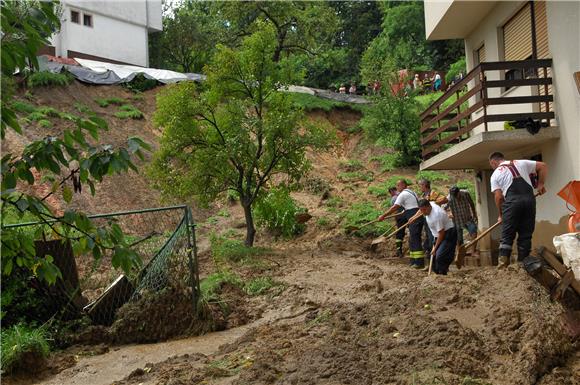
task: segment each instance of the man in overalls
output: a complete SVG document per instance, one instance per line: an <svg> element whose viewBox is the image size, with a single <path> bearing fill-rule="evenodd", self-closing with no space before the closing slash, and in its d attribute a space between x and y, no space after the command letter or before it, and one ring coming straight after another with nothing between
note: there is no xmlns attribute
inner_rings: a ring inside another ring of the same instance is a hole
<svg viewBox="0 0 580 385"><path fill-rule="evenodd" d="M397 189L399 193L393 205L389 209L389 210L378 218L379 220L383 220L390 214L400 211L402 207L405 211L401 215L404 224L420 210L418 204L419 200L417 194L411 190L407 188L407 184L405 180L399 180L396 185ZM409 225L409 238L410 260L410 266L417 268L423 268L424 266L423 251L421 237L423 227L425 220L423 216L421 216Z"/></svg>
<svg viewBox="0 0 580 385"><path fill-rule="evenodd" d="M543 162L527 160L506 161L502 153L496 151L490 155L489 160L490 165L494 171L491 177L491 188L499 214L498 221L502 223L502 230L499 251L499 267L503 267L509 264L512 251L512 245L517 232L518 261L521 261L529 255L531 248L531 241L535 226L536 205L532 180L537 174L537 193L541 195L546 191L544 185L547 174L547 165Z"/></svg>

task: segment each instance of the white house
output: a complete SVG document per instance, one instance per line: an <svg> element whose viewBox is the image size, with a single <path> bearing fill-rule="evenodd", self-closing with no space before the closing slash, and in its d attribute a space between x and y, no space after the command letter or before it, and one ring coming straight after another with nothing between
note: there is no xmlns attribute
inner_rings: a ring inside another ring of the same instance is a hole
<svg viewBox="0 0 580 385"><path fill-rule="evenodd" d="M148 36L150 32L162 31L162 11L161 0L62 0L61 30L51 38L52 45L44 49L42 53L71 58L81 58L123 64L129 64L147 67L149 63L148 46Z"/></svg>
<svg viewBox="0 0 580 385"><path fill-rule="evenodd" d="M426 34L429 40L464 38L468 75L423 112L421 133L423 153L422 169L475 169L477 192L477 204L480 230L487 228L496 221L498 215L490 189L489 181L491 170L486 157L493 151L501 151L510 159L526 158L540 160L548 164L547 194L537 199L536 229L532 244L550 246L554 235L567 232L568 211L563 200L555 194L571 180L580 179L580 93L574 81L574 73L580 71L580 1L480 1L426 0L425 5ZM482 263L489 262L497 248L500 234L498 229L482 245ZM525 120L541 121L543 126L535 135L524 129L511 129L504 122Z"/></svg>

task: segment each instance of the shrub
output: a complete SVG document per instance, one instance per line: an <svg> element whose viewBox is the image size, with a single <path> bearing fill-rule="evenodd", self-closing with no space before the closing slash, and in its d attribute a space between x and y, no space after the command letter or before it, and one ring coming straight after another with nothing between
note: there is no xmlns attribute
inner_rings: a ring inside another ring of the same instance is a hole
<svg viewBox="0 0 580 385"><path fill-rule="evenodd" d="M210 246L213 258L217 261L225 261L240 262L253 256L262 254L266 251L263 248L251 247L246 246L243 241L239 240L231 239L213 234L210 237Z"/></svg>
<svg viewBox="0 0 580 385"><path fill-rule="evenodd" d="M94 113L89 107L84 104L79 102L76 102L75 101L74 106L80 113L88 114L92 114Z"/></svg>
<svg viewBox="0 0 580 385"><path fill-rule="evenodd" d="M364 169L362 164L359 160L355 160L351 159L350 160L342 161L340 162L339 167L344 170L348 172L358 171L359 170Z"/></svg>
<svg viewBox="0 0 580 385"><path fill-rule="evenodd" d="M118 112L114 113L116 117L122 119L143 119L144 116L142 112L132 105L128 104L125 104L120 107Z"/></svg>
<svg viewBox="0 0 580 385"><path fill-rule="evenodd" d="M369 186L367 190L370 194L374 195L381 198L390 196L388 189L394 186L389 186L389 185L385 183L386 184L375 185Z"/></svg>
<svg viewBox="0 0 580 385"><path fill-rule="evenodd" d="M445 76L445 81L448 85L449 84L455 79L455 77L461 73L466 73L466 59L464 56L460 58L455 62L451 64Z"/></svg>
<svg viewBox="0 0 580 385"><path fill-rule="evenodd" d="M45 119L46 117L44 114L38 111L34 111L27 116L27 119L31 121L39 121Z"/></svg>
<svg viewBox="0 0 580 385"><path fill-rule="evenodd" d="M349 210L342 214L344 219L343 226L346 228L352 226L358 226L376 219L380 215L385 211L378 209L371 203L367 202L356 203L351 206ZM358 230L352 234L365 237L370 236L377 236L385 232L390 229L394 229L393 224L387 221L382 221L365 227Z"/></svg>
<svg viewBox="0 0 580 385"><path fill-rule="evenodd" d="M12 107L15 111L23 113L32 113L36 111L36 107L28 103L20 101L15 101L12 103Z"/></svg>
<svg viewBox="0 0 580 385"><path fill-rule="evenodd" d="M271 190L256 203L254 211L256 220L259 225L265 227L276 235L280 235L284 237L290 237L299 234L304 230L305 226L296 222L295 215L304 210L297 206L287 189L283 188L278 188Z"/></svg>
<svg viewBox="0 0 580 385"><path fill-rule="evenodd" d="M150 79L146 77L142 74L137 74L130 82L122 84L124 87L134 92L143 92L154 88L160 83L155 79Z"/></svg>
<svg viewBox="0 0 580 385"><path fill-rule="evenodd" d="M329 192L331 188L330 184L324 179L317 177L307 177L302 183L304 190L305 190L313 194L323 194Z"/></svg>
<svg viewBox="0 0 580 385"><path fill-rule="evenodd" d="M33 88L43 86L65 86L69 84L73 79L71 75L67 73L54 73L46 71L39 71L31 74L28 78L28 86Z"/></svg>
<svg viewBox="0 0 580 385"><path fill-rule="evenodd" d="M36 111L42 114L47 117L58 117L61 115L60 114L55 108L46 106L42 106L44 107L39 107Z"/></svg>
<svg viewBox="0 0 580 385"><path fill-rule="evenodd" d="M9 372L20 369L23 369L28 371L35 368L23 367L29 365L47 357L50 351L50 347L47 338L46 333L42 328L32 329L20 324L7 329L2 328L1 335L1 365L2 371Z"/></svg>
<svg viewBox="0 0 580 385"><path fill-rule="evenodd" d="M115 97L112 97L108 98L103 98L95 99L95 102L101 107L107 107L110 105L123 105L125 102L125 100L121 98Z"/></svg>
<svg viewBox="0 0 580 385"><path fill-rule="evenodd" d="M386 172L391 171L396 168L396 167L398 156L396 153L389 153L378 156L374 156L369 160L378 162L381 166L380 170L382 171L380 172Z"/></svg>

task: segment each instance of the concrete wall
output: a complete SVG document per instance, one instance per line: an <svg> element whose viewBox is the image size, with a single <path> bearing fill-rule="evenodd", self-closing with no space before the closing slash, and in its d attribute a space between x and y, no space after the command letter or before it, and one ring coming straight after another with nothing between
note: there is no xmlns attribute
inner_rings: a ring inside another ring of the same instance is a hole
<svg viewBox="0 0 580 385"><path fill-rule="evenodd" d="M148 66L148 35L150 31L161 30L161 0L121 1L92 1L68 0L62 2L63 6L62 23L60 32L51 38L52 45L56 47L56 55L66 57L68 51L76 51L84 54L140 66ZM93 21L92 27L83 25L83 17L84 13L92 15ZM71 22L71 9L80 12L80 24Z"/></svg>
<svg viewBox="0 0 580 385"><path fill-rule="evenodd" d="M435 28L440 21L453 3L453 0L443 0L439 1L424 1L425 24L426 36L429 37L433 32Z"/></svg>
<svg viewBox="0 0 580 385"><path fill-rule="evenodd" d="M549 167L549 174L546 184L549 193L537 199L537 218L534 245L542 245L551 246L553 236L567 231L566 226L568 211L563 200L555 195L569 180L580 179L580 97L573 80L572 74L576 71L580 71L580 48L576 37L580 36L580 2L552 2L548 1L546 5L549 47L553 63L553 80L554 108L556 116L555 125L559 126L561 140L549 142L536 148L514 149L514 151L524 157L541 153L543 160ZM485 43L487 61L502 61L504 58L501 28L506 21L517 12L524 2L499 2L465 40L467 66L469 71L476 65L474 52ZM477 182L479 222L480 229L488 228L497 218L497 212L489 187L490 170L475 170L482 173L483 179ZM500 89L492 89L489 93L489 97L530 95L536 92L536 87L517 87L504 92ZM489 113L512 113L531 109L523 106L493 106ZM480 245L484 250L496 247L499 237L499 232L493 232L491 239ZM488 74L488 80L498 80L502 74L498 71ZM503 123L490 125L490 129L503 129ZM483 111L477 111L473 118L478 117ZM476 102L473 97L471 103Z"/></svg>

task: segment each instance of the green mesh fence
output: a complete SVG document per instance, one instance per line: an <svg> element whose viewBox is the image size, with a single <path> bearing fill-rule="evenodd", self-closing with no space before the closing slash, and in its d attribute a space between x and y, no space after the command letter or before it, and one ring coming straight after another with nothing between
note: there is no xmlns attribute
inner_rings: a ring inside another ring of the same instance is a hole
<svg viewBox="0 0 580 385"><path fill-rule="evenodd" d="M120 226L130 243L132 249L138 253L142 261L141 268L133 270L128 274L112 267L110 255L104 255L99 261L95 261L92 255L74 255L71 245L57 240L50 240L50 232L48 228L43 233L42 239L37 242L37 255L50 254L63 274L63 279L53 286L44 288L50 305L56 308L61 307L72 317L82 314L87 314L95 324L111 325L120 317L130 318L135 316L135 307L143 307L147 301L160 301L162 295L177 297L182 302L182 310L194 314L199 291L199 280L194 226L190 209L186 206L167 207L88 216L97 225L105 225L114 222ZM49 227L40 223L11 224L4 227L19 227L19 231L36 231L39 227ZM185 300L188 306L183 306Z"/></svg>

